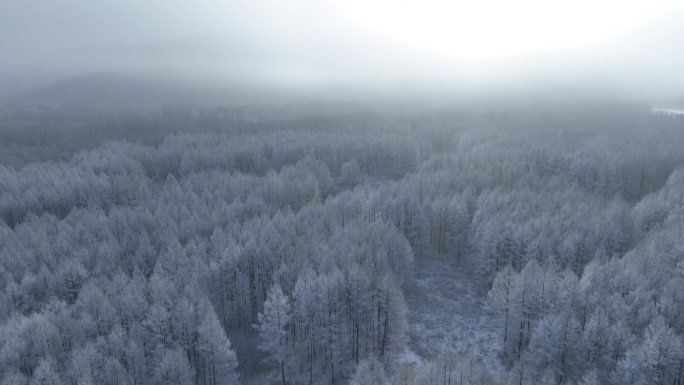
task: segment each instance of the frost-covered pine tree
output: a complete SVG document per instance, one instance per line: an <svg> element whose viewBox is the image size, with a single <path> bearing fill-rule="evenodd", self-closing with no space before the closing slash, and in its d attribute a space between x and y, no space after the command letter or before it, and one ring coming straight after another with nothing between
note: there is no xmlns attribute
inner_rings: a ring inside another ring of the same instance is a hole
<svg viewBox="0 0 684 385"><path fill-rule="evenodd" d="M280 368L281 380L283 385L286 385L285 366L285 360L287 353L287 329L291 314L291 310L288 297L284 294L280 286L277 283L272 286L267 295L263 312L258 314L258 329L260 341L258 345L259 349L268 353L267 362L276 363Z"/></svg>
<svg viewBox="0 0 684 385"><path fill-rule="evenodd" d="M513 304L513 294L515 282L514 278L515 274L510 265L506 265L496 276L489 292L489 296L497 310L501 311L503 314L503 345L507 345L509 334L509 330L512 323L511 316L511 311Z"/></svg>
<svg viewBox="0 0 684 385"><path fill-rule="evenodd" d="M389 385L389 381L386 376L383 366L372 354L371 356L359 363L350 381L349 385Z"/></svg>
<svg viewBox="0 0 684 385"><path fill-rule="evenodd" d="M179 349L175 350L169 350L163 355L161 360L155 369L154 375L155 383L159 385L193 385L192 370L187 359L186 354Z"/></svg>
<svg viewBox="0 0 684 385"><path fill-rule="evenodd" d="M48 356L47 358L43 358L40 362L33 374L30 385L62 385L63 382L57 371L56 366L56 362L52 358Z"/></svg>
<svg viewBox="0 0 684 385"><path fill-rule="evenodd" d="M231 348L231 344L213 310L210 309L207 313L198 330L198 340L199 350L202 357L201 362L203 363L202 374L206 385L235 385L239 384L239 378L237 370L237 359L235 353Z"/></svg>

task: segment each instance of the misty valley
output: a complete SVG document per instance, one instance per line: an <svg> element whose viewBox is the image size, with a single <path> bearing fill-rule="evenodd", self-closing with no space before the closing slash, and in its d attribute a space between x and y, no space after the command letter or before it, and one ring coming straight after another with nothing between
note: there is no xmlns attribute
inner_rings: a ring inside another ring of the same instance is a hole
<svg viewBox="0 0 684 385"><path fill-rule="evenodd" d="M0 107L0 383L4 385L314 385L557 385L684 385L684 115L655 112L642 104L588 103L433 108L332 103L272 108L268 107L121 109L22 107Z"/></svg>

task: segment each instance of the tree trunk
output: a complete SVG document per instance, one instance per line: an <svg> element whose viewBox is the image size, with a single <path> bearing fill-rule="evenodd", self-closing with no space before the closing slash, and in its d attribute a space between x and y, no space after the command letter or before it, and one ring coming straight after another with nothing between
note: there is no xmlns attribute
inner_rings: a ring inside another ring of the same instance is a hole
<svg viewBox="0 0 684 385"><path fill-rule="evenodd" d="M284 360L281 360L281 373L282 385L286 385L285 378L284 364Z"/></svg>

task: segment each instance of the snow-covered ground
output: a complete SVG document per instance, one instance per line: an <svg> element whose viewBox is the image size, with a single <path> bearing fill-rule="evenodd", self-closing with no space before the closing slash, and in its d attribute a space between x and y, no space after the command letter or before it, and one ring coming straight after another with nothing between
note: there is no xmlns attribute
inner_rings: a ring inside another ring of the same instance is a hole
<svg viewBox="0 0 684 385"><path fill-rule="evenodd" d="M409 312L410 334L410 345L411 351L406 354L406 361L430 358L444 348L462 353L471 352L480 355L483 361L490 371L497 372L501 370L501 365L497 357L497 351L501 343L503 325L486 306L487 297L476 285L473 277L455 265L444 260L429 259L416 262L414 277L406 286L405 294Z"/></svg>
<svg viewBox="0 0 684 385"><path fill-rule="evenodd" d="M658 108L654 108L653 107L652 112L657 115L684 115L684 110L680 109L676 109Z"/></svg>

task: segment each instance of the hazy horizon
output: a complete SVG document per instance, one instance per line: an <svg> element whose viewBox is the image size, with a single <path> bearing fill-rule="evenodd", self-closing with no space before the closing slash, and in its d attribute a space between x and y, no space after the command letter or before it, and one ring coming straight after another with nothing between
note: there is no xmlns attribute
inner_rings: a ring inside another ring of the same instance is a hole
<svg viewBox="0 0 684 385"><path fill-rule="evenodd" d="M40 4L35 1L6 0L0 15L1 34L0 97L12 97L70 79L101 74L194 90L208 98L217 93L253 91L269 94L355 97L373 95L408 97L401 93L420 95L519 95L559 93L566 97L594 97L653 102L680 99L684 96L684 53L678 41L684 36L684 27L677 24L684 16L684 5L671 0L618 2L613 0L567 4L527 0L513 4L498 0L475 3L430 1L426 2L352 1L347 2L298 0L286 3L269 0L225 2L206 0L190 3L179 1L147 1L143 4L130 0L96 3L80 0Z"/></svg>

